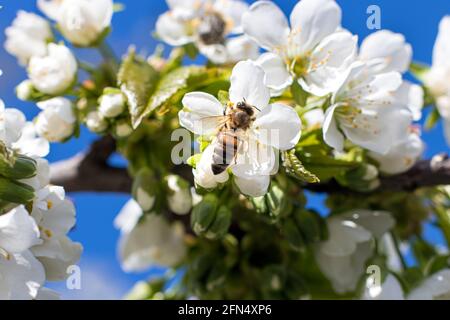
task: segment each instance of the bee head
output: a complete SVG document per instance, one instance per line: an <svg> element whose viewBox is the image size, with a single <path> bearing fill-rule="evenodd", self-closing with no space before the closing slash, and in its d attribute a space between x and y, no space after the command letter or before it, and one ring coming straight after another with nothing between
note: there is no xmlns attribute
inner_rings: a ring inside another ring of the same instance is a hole
<svg viewBox="0 0 450 320"><path fill-rule="evenodd" d="M250 116L252 116L254 115L254 111L253 109L254 107L248 104L244 101L240 102L239 101L236 105L236 108L240 110L245 112L246 113Z"/></svg>

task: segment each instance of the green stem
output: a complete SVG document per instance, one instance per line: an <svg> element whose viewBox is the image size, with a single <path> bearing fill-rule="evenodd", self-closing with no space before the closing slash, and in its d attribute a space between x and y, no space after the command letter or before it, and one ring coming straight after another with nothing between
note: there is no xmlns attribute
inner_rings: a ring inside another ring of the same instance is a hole
<svg viewBox="0 0 450 320"><path fill-rule="evenodd" d="M80 68L88 73L92 74L96 72L96 70L94 66L86 62L79 60L78 59L78 64Z"/></svg>
<svg viewBox="0 0 450 320"><path fill-rule="evenodd" d="M393 240L394 243L394 247L399 258L403 269L405 270L408 268L403 256L400 249L400 246L398 238L394 233L395 232L391 232L391 236Z"/></svg>
<svg viewBox="0 0 450 320"><path fill-rule="evenodd" d="M103 41L98 47L98 49L100 53L104 59L113 69L114 73L118 72L119 66L119 59L118 59L110 45Z"/></svg>

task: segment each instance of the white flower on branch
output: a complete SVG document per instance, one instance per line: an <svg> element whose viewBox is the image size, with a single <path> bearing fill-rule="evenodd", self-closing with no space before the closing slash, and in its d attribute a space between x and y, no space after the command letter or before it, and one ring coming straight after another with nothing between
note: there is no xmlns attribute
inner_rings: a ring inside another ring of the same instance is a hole
<svg viewBox="0 0 450 320"><path fill-rule="evenodd" d="M76 46L87 47L96 44L104 33L110 26L113 14L113 0L38 0L38 6L48 17L56 21L61 32L66 38Z"/></svg>
<svg viewBox="0 0 450 320"><path fill-rule="evenodd" d="M155 265L170 267L176 266L184 257L186 253L186 246L184 242L184 228L179 222L171 224L163 217L155 213L144 214L138 203L131 199L123 208L114 221L115 227L121 230L121 234L118 247L119 255L122 267L127 272L136 272L143 271Z"/></svg>
<svg viewBox="0 0 450 320"><path fill-rule="evenodd" d="M192 207L193 203L189 183L180 177L176 175L168 175L166 179L168 190L167 202L170 210L177 214L182 215L188 214Z"/></svg>
<svg viewBox="0 0 450 320"><path fill-rule="evenodd" d="M75 264L80 258L82 252L82 248L81 244L72 242L66 235L75 226L75 209L73 203L65 198L65 193L63 187L51 186L47 186L37 192L37 199L35 200L33 210L31 215L35 219L40 231L40 237L43 241L43 243L30 249L33 253L43 265L46 271L46 276L48 281L63 281L68 275L66 271L69 266Z"/></svg>
<svg viewBox="0 0 450 320"><path fill-rule="evenodd" d="M383 283L380 289L373 293L366 289L363 298L367 300L442 300L450 300L450 269L443 269L432 275L427 278L414 289L405 297L405 294L400 283L395 276L389 274Z"/></svg>
<svg viewBox="0 0 450 320"><path fill-rule="evenodd" d="M447 141L450 146L450 58L450 16L446 16L440 21L439 31L433 51L433 62L432 67L429 72L425 75L425 84L435 99L439 112L444 121L444 129Z"/></svg>
<svg viewBox="0 0 450 320"><path fill-rule="evenodd" d="M409 130L405 133L405 137L402 139L385 154L378 154L374 152L369 153L371 157L378 161L381 171L388 174L399 174L408 171L422 155L424 148L424 143L417 132L413 130Z"/></svg>
<svg viewBox="0 0 450 320"><path fill-rule="evenodd" d="M100 100L99 112L102 117L107 118L114 118L120 115L124 111L125 107L125 99L122 93L116 93L114 94L106 94L101 97Z"/></svg>
<svg viewBox="0 0 450 320"><path fill-rule="evenodd" d="M92 111L87 114L85 121L87 128L93 132L98 133L104 132L108 127L108 124L106 120L101 116L99 112L95 111Z"/></svg>
<svg viewBox="0 0 450 320"><path fill-rule="evenodd" d="M270 175L275 174L277 170L276 150L288 150L294 147L299 140L301 133L301 120L294 109L286 105L278 103L269 104L270 93L264 82L265 76L263 69L251 61L242 61L237 64L232 71L229 95L229 103L225 107L212 95L200 92L194 92L186 94L182 101L184 108L179 114L179 120L181 125L196 134L203 135L212 135L224 128L226 120L233 117L233 110L239 110L239 105L244 104L251 107L253 116L249 120L247 128L236 127L227 129L236 134L238 146L233 159L228 163L235 177L235 181L242 193L256 197L266 194L270 181ZM219 143L216 137L211 145L206 148L199 163L194 171L195 180L197 184L205 188L213 188L219 183L225 182L228 178L227 171L217 174L213 173L212 167L215 149Z"/></svg>
<svg viewBox="0 0 450 320"><path fill-rule="evenodd" d="M378 73L379 62L372 60L367 63L355 62L349 70L346 80L332 98L332 106L327 109L323 127L324 142L339 151L343 151L345 138L357 145L376 153L385 154L404 137L412 121L412 114L402 100L396 97L396 93L402 84L402 78L399 72Z"/></svg>
<svg viewBox="0 0 450 320"><path fill-rule="evenodd" d="M77 63L75 58L70 50L66 46L50 43L48 46L48 51L46 55L41 57L35 56L31 58L28 69L29 77L36 89L45 94L54 95L62 94L74 84L77 74Z"/></svg>
<svg viewBox="0 0 450 320"><path fill-rule="evenodd" d="M334 0L302 0L294 8L290 16L291 27L282 11L272 1L259 1L253 4L243 17L242 22L245 34L257 42L260 46L269 51L261 56L257 61L267 73L266 83L271 89L272 95L277 96L296 79L305 90L317 96L322 96L337 90L342 81L342 73L355 58L357 46L357 38L340 28L341 20L341 10ZM270 23L268 27L262 27Z"/></svg>
<svg viewBox="0 0 450 320"><path fill-rule="evenodd" d="M4 44L6 51L18 58L20 64L27 65L30 59L34 56L42 56L46 54L47 50L47 42L53 38L53 36L50 25L46 20L35 14L20 10L17 15L17 16L10 27L6 28L5 32L6 38L5 44Z"/></svg>
<svg viewBox="0 0 450 320"><path fill-rule="evenodd" d="M74 130L76 119L71 101L63 97L60 97L40 102L37 104L41 111L35 120L36 129L39 135L51 142L60 142L71 136Z"/></svg>
<svg viewBox="0 0 450 320"><path fill-rule="evenodd" d="M165 42L174 46L179 46L194 43L200 51L204 55L213 62L222 64L252 58L256 58L258 54L258 48L256 44L246 37L241 36L229 38L230 35L236 35L242 33L241 20L242 14L247 10L248 6L245 2L237 0L197 1L169 0L167 2L170 10L159 17L156 26L156 34Z"/></svg>
<svg viewBox="0 0 450 320"><path fill-rule="evenodd" d="M316 260L321 270L324 274L331 282L336 293L344 293L354 291L359 280L365 271L365 265L367 261L372 255L374 248L374 240L379 238L394 226L394 220L389 212L373 211L360 209L350 211L350 212L328 218L327 223L329 234L328 240L316 246L315 251Z"/></svg>

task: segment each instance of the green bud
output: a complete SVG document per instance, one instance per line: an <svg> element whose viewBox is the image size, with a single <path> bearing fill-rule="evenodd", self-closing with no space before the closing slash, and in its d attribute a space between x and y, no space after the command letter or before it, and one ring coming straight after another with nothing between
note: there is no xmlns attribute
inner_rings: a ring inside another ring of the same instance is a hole
<svg viewBox="0 0 450 320"><path fill-rule="evenodd" d="M283 223L282 228L282 233L286 239L289 243L294 249L299 250L305 245L302 235L297 225L294 220L290 219L288 219Z"/></svg>
<svg viewBox="0 0 450 320"><path fill-rule="evenodd" d="M202 201L193 208L191 216L191 226L194 232L200 235L205 233L212 224L216 218L217 207L218 205L218 200L216 196L212 194L209 194L204 197Z"/></svg>
<svg viewBox="0 0 450 320"><path fill-rule="evenodd" d="M171 211L177 214L181 215L185 215L189 213L192 207L193 202L191 194L190 187L189 183L178 175L169 175L164 178L167 188L167 204Z"/></svg>
<svg viewBox="0 0 450 320"><path fill-rule="evenodd" d="M253 206L258 214L266 214L268 211L268 207L265 198L265 196L261 197L251 198L251 201Z"/></svg>
<svg viewBox="0 0 450 320"><path fill-rule="evenodd" d="M34 200L34 192L33 188L25 184L15 181L2 177L0 177L0 200L13 203L20 204L26 204Z"/></svg>
<svg viewBox="0 0 450 320"><path fill-rule="evenodd" d="M326 236L326 227L325 223L321 217L316 213L311 211L305 210L299 210L294 213L295 224L296 223L306 243L316 243L325 240Z"/></svg>
<svg viewBox="0 0 450 320"><path fill-rule="evenodd" d="M142 209L146 212L150 211L153 207L155 203L155 199L156 193L155 189L157 184L157 181L155 177L153 172L148 168L142 168L135 177L133 182L132 193L134 199L138 202Z"/></svg>
<svg viewBox="0 0 450 320"><path fill-rule="evenodd" d="M288 215L289 211L289 204L284 192L277 184L273 183L271 187L265 197L267 205L271 218L276 219L283 215L284 216Z"/></svg>
<svg viewBox="0 0 450 320"><path fill-rule="evenodd" d="M211 225L208 229L205 236L209 239L216 239L221 238L227 234L232 222L232 213L229 208L225 206L221 206L217 212L215 219Z"/></svg>
<svg viewBox="0 0 450 320"><path fill-rule="evenodd" d="M8 159L4 155L0 155L0 174L5 177L15 180L27 179L32 177L36 175L37 171L37 164L35 160L29 157L20 155L14 156Z"/></svg>

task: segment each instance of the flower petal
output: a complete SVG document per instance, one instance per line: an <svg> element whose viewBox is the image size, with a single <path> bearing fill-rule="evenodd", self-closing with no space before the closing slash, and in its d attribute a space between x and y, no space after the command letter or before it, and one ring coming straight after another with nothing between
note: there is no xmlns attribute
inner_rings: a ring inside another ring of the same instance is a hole
<svg viewBox="0 0 450 320"><path fill-rule="evenodd" d="M263 196L267 193L270 182L270 176L255 176L250 178L246 178L235 176L235 182L241 192L246 195L253 197L259 197Z"/></svg>
<svg viewBox="0 0 450 320"><path fill-rule="evenodd" d="M446 15L441 21L439 27L439 32L435 44L433 52L433 66L440 66L440 68L450 67L450 62L448 58L450 51L450 41L447 39L450 39L450 15Z"/></svg>
<svg viewBox="0 0 450 320"><path fill-rule="evenodd" d="M357 37L346 31L339 31L327 37L315 48L311 54L309 68L306 75L300 83L305 90L317 96L322 96L336 91L342 84L345 80L346 73L342 71L347 69L354 60L356 55L357 47Z"/></svg>
<svg viewBox="0 0 450 320"><path fill-rule="evenodd" d="M380 30L370 35L362 42L360 50L360 60L367 61L373 59L377 59L382 62L380 72L397 71L403 73L407 71L411 62L412 56L412 49L411 45L405 42L405 38L402 34L394 33L388 30Z"/></svg>
<svg viewBox="0 0 450 320"><path fill-rule="evenodd" d="M246 2L238 0L216 0L213 5L215 10L218 12L220 12L231 25L231 33L242 33L242 27L241 22L243 13L246 12L249 6Z"/></svg>
<svg viewBox="0 0 450 320"><path fill-rule="evenodd" d="M231 84L229 92L230 101L234 103L243 102L244 100L249 104L261 110L268 105L270 98L270 89L264 84L265 74L263 69L250 60L239 62L233 69L231 77Z"/></svg>
<svg viewBox="0 0 450 320"><path fill-rule="evenodd" d="M271 96L275 97L281 95L286 88L291 85L293 80L292 77L288 71L285 63L282 58L278 55L269 52L261 55L256 61L257 64L262 67L265 73L265 84L270 88Z"/></svg>
<svg viewBox="0 0 450 320"><path fill-rule="evenodd" d="M185 109L179 112L179 119L180 125L193 132L200 135L205 135L214 133L218 126L224 111L222 104L213 96L209 94L201 92L192 92L187 94L183 98L182 103Z"/></svg>
<svg viewBox="0 0 450 320"><path fill-rule="evenodd" d="M252 59L256 59L259 54L259 48L257 44L246 35L231 38L226 41L226 47L228 55L228 62L235 62L243 60Z"/></svg>
<svg viewBox="0 0 450 320"><path fill-rule="evenodd" d="M272 147L258 142L257 140L250 137L241 147L236 157L236 164L232 165L232 171L235 176L237 176L249 179L255 176L270 175L277 171L277 164L275 152Z"/></svg>
<svg viewBox="0 0 450 320"><path fill-rule="evenodd" d="M288 150L294 148L300 139L302 126L301 121L296 111L292 107L278 103L270 104L270 105L262 110L258 115L253 125L253 130L258 141L262 143L273 147L280 150Z"/></svg>
<svg viewBox="0 0 450 320"><path fill-rule="evenodd" d="M156 23L156 33L162 40L170 45L175 46L179 46L190 43L194 40L193 36L189 35L187 31L187 27L184 21L178 19L169 11L159 16L159 17Z"/></svg>
<svg viewBox="0 0 450 320"><path fill-rule="evenodd" d="M199 162L196 167L193 171L195 183L202 187L206 189L211 189L216 187L219 183L224 183L228 180L229 176L227 171L217 175L214 175L212 171L212 162L215 145L216 142L213 142L205 149L203 153Z"/></svg>
<svg viewBox="0 0 450 320"><path fill-rule="evenodd" d="M280 49L286 45L288 36L290 32L287 19L282 11L272 1L258 1L251 5L248 11L243 14L242 22L244 33L254 40L263 48L269 50L273 50ZM270 27L261 27L270 23Z"/></svg>
<svg viewBox="0 0 450 320"><path fill-rule="evenodd" d="M341 10L337 3L333 0L302 0L297 3L290 16L291 26L295 44L301 46L301 50L296 54L301 54L311 50L323 39L337 30L341 23Z"/></svg>
<svg viewBox="0 0 450 320"><path fill-rule="evenodd" d="M323 138L326 144L330 146L340 152L343 151L344 145L344 136L338 128L334 113L339 106L340 105L333 105L327 109L325 115L323 125Z"/></svg>

